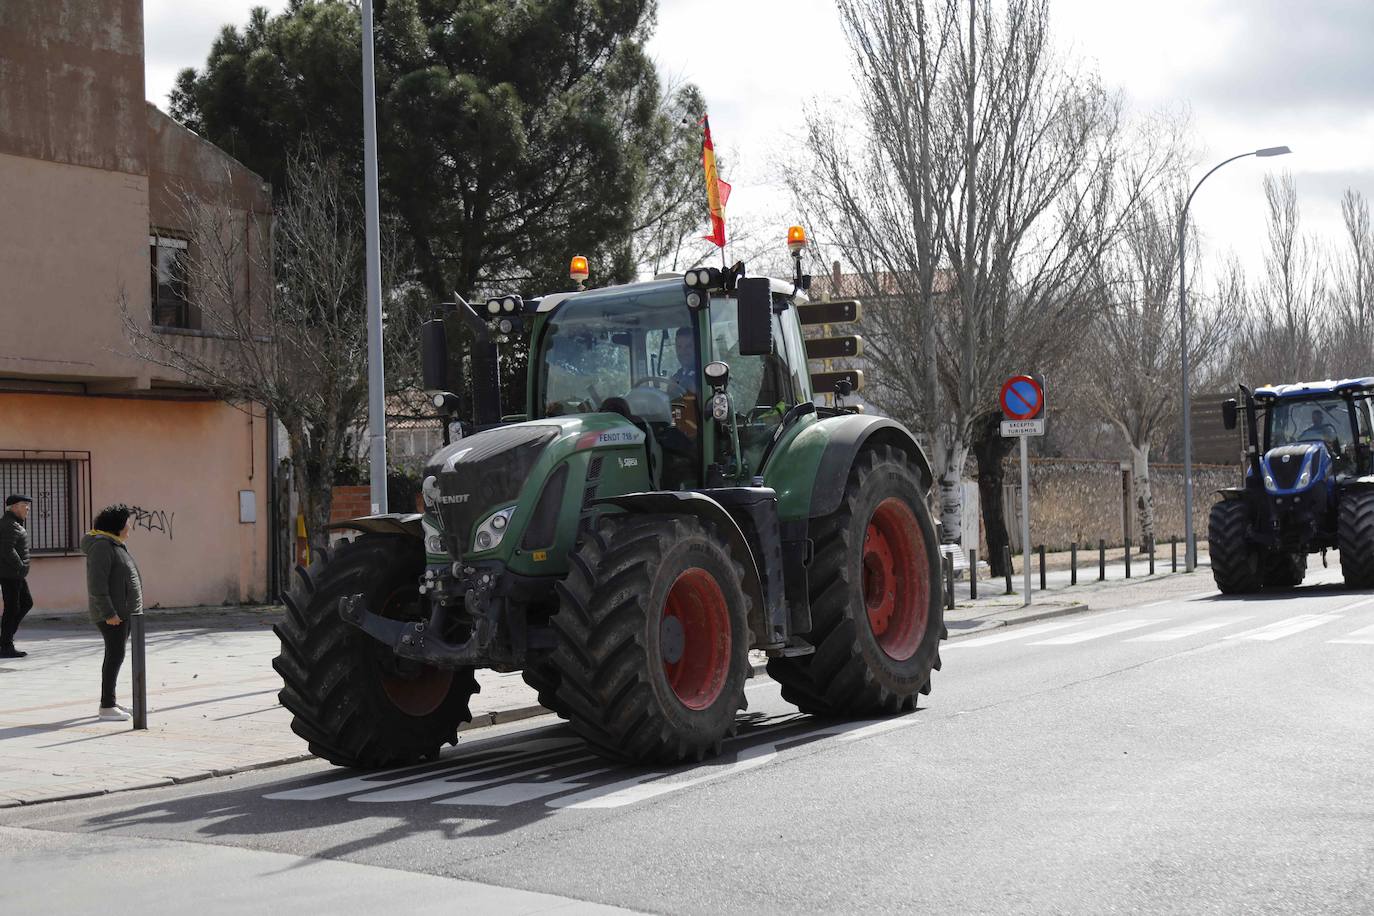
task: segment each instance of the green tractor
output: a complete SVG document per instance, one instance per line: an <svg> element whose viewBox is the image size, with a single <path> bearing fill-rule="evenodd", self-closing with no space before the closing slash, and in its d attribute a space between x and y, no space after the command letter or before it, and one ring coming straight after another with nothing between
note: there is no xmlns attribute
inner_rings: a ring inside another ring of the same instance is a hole
<svg viewBox="0 0 1374 916"><path fill-rule="evenodd" d="M743 264L608 288L489 300L482 315L460 300L453 311L479 331L471 365L478 419L500 420L489 332L527 331L530 357L524 415L493 423L435 453L424 474L424 514L379 515L341 523L359 535L298 570L274 666L285 682L279 698L313 753L338 765L375 768L432 759L468 719L476 667L522 672L545 706L565 718L593 750L618 760L669 764L716 755L744 707L751 649L763 651L786 700L817 716L862 718L911 710L939 667L943 627L937 533L927 506L932 470L912 434L898 423L844 406L859 373L808 373L808 356L852 354L862 346L856 337L805 340L802 326L857 320L857 301L808 304L799 260L792 282L745 276ZM446 324L437 319L424 326L425 375L438 406L453 407ZM813 383L836 391L836 407L816 407Z"/></svg>

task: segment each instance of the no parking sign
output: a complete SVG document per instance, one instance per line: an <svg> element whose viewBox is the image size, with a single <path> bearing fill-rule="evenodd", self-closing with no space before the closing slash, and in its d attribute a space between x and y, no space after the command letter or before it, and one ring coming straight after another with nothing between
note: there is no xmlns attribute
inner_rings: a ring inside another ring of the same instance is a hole
<svg viewBox="0 0 1374 916"><path fill-rule="evenodd" d="M1043 379L1039 376L1022 374L1009 377L1002 387L999 400L1005 418L1001 424L1001 435L1005 437L1022 436L1044 436L1044 418L1045 396Z"/></svg>

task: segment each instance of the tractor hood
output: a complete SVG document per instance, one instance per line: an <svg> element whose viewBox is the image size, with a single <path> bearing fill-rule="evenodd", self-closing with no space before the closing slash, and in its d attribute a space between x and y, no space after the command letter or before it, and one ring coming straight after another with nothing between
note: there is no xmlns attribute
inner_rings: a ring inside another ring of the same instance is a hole
<svg viewBox="0 0 1374 916"><path fill-rule="evenodd" d="M437 452L425 467L422 490L427 513L437 522L446 552L454 557L488 555L504 558L527 549L552 546L553 534L544 534L558 525L566 499L573 498L580 506L593 456L614 449L638 455L644 451L645 433L620 415L600 413L550 418L505 426L471 435ZM621 462L631 468L644 468L646 461ZM545 543L528 543L527 532ZM558 492L545 493L546 485Z"/></svg>
<svg viewBox="0 0 1374 916"><path fill-rule="evenodd" d="M1318 442L1300 442L1272 449L1263 456L1261 463L1264 484L1267 491L1274 494L1296 494L1305 492L1327 478L1331 470L1331 460L1326 445Z"/></svg>

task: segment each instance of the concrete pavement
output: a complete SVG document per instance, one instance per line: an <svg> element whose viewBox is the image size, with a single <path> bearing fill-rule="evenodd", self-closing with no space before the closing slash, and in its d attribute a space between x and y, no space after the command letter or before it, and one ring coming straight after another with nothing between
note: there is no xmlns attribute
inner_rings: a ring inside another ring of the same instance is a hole
<svg viewBox="0 0 1374 916"><path fill-rule="evenodd" d="M21 631L19 643L30 657L0 662L0 808L168 785L310 759L303 742L289 730L290 715L275 700L281 682L270 666L279 646L270 628L282 610L270 607L154 610L148 613L149 729L134 732L128 723L107 723L96 719L102 640L82 615L34 611ZM977 601L969 601L967 581L957 584L958 606L945 614L951 640L1012 624L1029 622L1133 600L1142 588L1161 595L1211 587L1209 573L1189 577L1161 575L1149 580L1095 582L1067 588L1067 574L1047 592L1037 592L1029 609L997 589L983 588ZM467 728L479 728L546 713L518 674L478 671L481 692L471 702L474 718ZM131 661L126 659L117 699L130 706ZM761 671L765 658L755 652L755 667Z"/></svg>

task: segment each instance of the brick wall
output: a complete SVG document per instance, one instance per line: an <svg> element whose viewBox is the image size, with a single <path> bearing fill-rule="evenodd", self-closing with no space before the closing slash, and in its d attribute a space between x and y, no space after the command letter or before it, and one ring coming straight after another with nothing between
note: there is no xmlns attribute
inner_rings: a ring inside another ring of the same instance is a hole
<svg viewBox="0 0 1374 916"><path fill-rule="evenodd" d="M333 488L330 520L333 522L370 515L371 511L370 487L366 485L356 486L337 486Z"/></svg>

